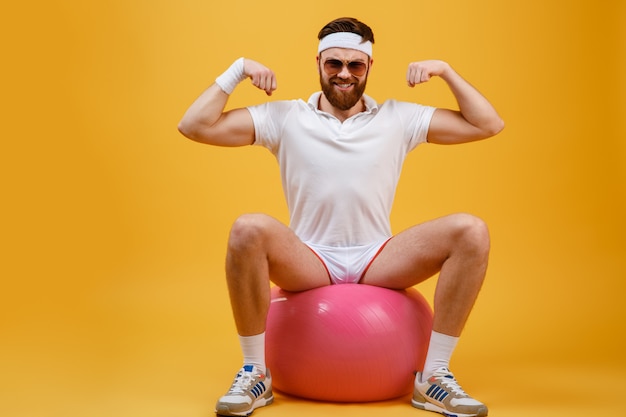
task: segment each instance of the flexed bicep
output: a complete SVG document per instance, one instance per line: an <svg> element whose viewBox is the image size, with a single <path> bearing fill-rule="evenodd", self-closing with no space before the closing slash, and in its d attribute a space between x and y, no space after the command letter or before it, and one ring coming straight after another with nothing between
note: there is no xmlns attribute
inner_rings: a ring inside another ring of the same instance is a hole
<svg viewBox="0 0 626 417"><path fill-rule="evenodd" d="M225 111L226 103L238 84L247 78L251 79L253 85L271 95L277 86L276 78L273 71L258 62L249 59L239 58L223 73L216 78L215 82L198 97L186 111L178 126L179 131L186 137L195 141L220 146L240 146L252 144L254 140L254 125L249 111L245 108L241 108Z"/></svg>
<svg viewBox="0 0 626 417"><path fill-rule="evenodd" d="M411 88L418 84L429 81L434 75L445 81L456 99L460 110L444 109L437 109L432 118L428 135L428 142L447 144L471 142L494 136L503 129L504 123L492 105L482 94L459 75L448 63L438 60L428 60L410 63L407 72L407 83Z"/></svg>
<svg viewBox="0 0 626 417"><path fill-rule="evenodd" d="M434 113L430 123L427 139L429 143L442 144L456 144L469 142L485 138L481 130L467 121L463 116L460 111L437 108Z"/></svg>

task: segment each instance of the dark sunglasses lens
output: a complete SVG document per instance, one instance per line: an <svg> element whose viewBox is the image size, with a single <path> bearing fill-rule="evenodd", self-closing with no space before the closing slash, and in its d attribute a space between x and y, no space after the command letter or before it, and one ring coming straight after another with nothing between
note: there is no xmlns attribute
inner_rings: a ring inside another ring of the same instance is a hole
<svg viewBox="0 0 626 417"><path fill-rule="evenodd" d="M360 76L366 73L366 64L362 62L349 62L348 65L348 70L353 74L357 76Z"/></svg>
<svg viewBox="0 0 626 417"><path fill-rule="evenodd" d="M326 72L330 74L337 73L341 72L341 71L343 67L343 63L342 61L330 59L330 60L325 61L324 66Z"/></svg>

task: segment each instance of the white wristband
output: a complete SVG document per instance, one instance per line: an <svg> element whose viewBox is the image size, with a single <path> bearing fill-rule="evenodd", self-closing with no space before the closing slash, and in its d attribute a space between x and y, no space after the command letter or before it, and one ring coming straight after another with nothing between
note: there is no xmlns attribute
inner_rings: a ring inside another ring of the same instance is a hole
<svg viewBox="0 0 626 417"><path fill-rule="evenodd" d="M244 72L244 59L245 58L241 57L234 62L226 71L216 78L215 83L226 93L230 95L234 90L237 85L241 82L246 79Z"/></svg>

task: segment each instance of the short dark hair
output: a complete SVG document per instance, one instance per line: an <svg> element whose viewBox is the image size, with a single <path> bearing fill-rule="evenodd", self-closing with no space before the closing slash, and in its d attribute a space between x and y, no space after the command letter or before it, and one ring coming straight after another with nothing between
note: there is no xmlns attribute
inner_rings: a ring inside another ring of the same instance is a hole
<svg viewBox="0 0 626 417"><path fill-rule="evenodd" d="M334 20L325 25L318 34L318 39L320 40L329 34L340 32L349 32L357 34L362 37L362 42L370 41L370 42L374 43L374 35L372 29L364 23L354 18L348 17L343 17Z"/></svg>

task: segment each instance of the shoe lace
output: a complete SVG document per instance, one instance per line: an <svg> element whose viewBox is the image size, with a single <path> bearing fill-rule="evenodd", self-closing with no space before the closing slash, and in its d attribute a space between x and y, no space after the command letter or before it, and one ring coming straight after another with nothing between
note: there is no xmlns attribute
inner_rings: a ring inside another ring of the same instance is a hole
<svg viewBox="0 0 626 417"><path fill-rule="evenodd" d="M461 386L457 382L453 375L450 374L440 377L441 384L450 390L454 394L458 396L465 397L469 397L468 393L465 393Z"/></svg>
<svg viewBox="0 0 626 417"><path fill-rule="evenodd" d="M245 392L251 385L254 380L254 373L245 371L242 369L237 375L229 391L229 394L244 394Z"/></svg>

